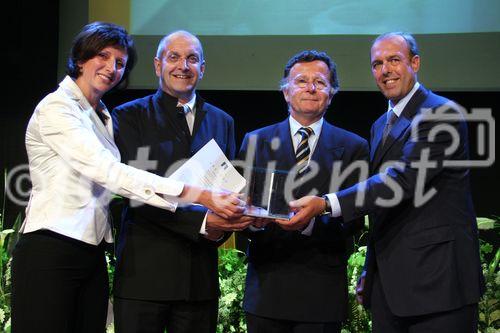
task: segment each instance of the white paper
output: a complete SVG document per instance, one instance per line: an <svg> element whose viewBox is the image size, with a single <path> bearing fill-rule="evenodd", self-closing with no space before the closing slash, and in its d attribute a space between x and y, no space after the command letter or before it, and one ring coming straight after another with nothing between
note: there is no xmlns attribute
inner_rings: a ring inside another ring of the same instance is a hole
<svg viewBox="0 0 500 333"><path fill-rule="evenodd" d="M246 184L246 180L237 171L224 154L214 139L212 139L170 176L169 178L183 182L187 184L198 186L213 190L223 190L238 193L243 189Z"/></svg>

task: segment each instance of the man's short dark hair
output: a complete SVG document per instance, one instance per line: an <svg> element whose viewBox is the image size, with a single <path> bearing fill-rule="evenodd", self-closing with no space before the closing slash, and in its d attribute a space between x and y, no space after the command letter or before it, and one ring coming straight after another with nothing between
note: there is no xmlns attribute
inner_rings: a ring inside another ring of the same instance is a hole
<svg viewBox="0 0 500 333"><path fill-rule="evenodd" d="M398 36L402 37L405 41L407 45L409 52L410 58L412 58L417 55L419 55L418 45L414 36L409 33L397 31L395 32L388 32L383 34L379 36L373 41L372 46L377 42L384 39L391 37Z"/></svg>
<svg viewBox="0 0 500 333"><path fill-rule="evenodd" d="M317 60L322 61L328 66L330 73L330 83L335 92L339 89L339 81L337 76L336 65L334 62L325 52L313 50L306 50L300 52L296 54L291 58L290 58L285 67L283 77L280 82L281 89L283 89L287 84L288 77L291 69L296 63L312 62Z"/></svg>
<svg viewBox="0 0 500 333"><path fill-rule="evenodd" d="M135 65L137 56L133 41L131 37L123 27L112 23L100 22L95 22L85 25L75 38L73 42L68 61L66 71L68 75L75 79L82 75L79 63L83 63L94 57L103 49L110 46L122 49L127 52L128 57L124 73L121 82L127 83L129 73Z"/></svg>

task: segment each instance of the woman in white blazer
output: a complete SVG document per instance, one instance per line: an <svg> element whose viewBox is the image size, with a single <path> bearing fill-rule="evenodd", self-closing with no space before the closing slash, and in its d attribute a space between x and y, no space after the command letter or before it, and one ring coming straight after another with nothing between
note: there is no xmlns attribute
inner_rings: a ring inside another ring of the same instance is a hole
<svg viewBox="0 0 500 333"><path fill-rule="evenodd" d="M26 218L20 231L22 235L14 251L12 267L12 332L104 332L107 312L108 280L104 250L105 244L113 241L112 230L108 217L108 204L113 192L144 203L174 211L180 199L203 204L223 217L241 216L241 201L233 194L217 194L149 173L120 163L120 154L113 140L111 117L101 99L106 92L126 80L136 61L136 55L132 40L124 28L110 23L96 22L85 26L74 40L67 67L67 74L56 91L48 95L37 105L27 127L26 142L32 185L32 190L26 213Z"/></svg>

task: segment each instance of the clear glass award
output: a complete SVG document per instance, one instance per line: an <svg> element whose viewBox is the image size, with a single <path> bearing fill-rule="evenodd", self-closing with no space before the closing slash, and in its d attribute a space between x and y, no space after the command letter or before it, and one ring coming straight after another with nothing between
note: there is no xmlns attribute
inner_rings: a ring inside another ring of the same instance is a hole
<svg viewBox="0 0 500 333"><path fill-rule="evenodd" d="M251 179L247 181L247 196L246 200L247 204L245 212L245 215L253 216L263 218L269 218L290 219L291 213L288 203L284 194L285 185L288 174L287 171L258 168L253 168L251 174Z"/></svg>

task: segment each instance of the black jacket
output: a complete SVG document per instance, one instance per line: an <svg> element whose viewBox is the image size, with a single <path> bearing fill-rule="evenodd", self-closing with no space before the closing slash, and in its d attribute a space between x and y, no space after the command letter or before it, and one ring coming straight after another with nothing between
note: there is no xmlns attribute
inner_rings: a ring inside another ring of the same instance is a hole
<svg viewBox="0 0 500 333"><path fill-rule="evenodd" d="M250 239L248 254L249 259L244 301L244 310L255 315L272 318L305 322L328 322L344 320L348 312L347 301L347 280L346 267L348 256L348 239L352 240L352 234L363 226L363 219L359 219L355 225L349 224L350 230L343 227L342 219L332 219L325 216L317 218L310 236L303 235L300 231L285 231L276 224L267 224L265 231L245 232ZM344 170L354 161L368 161L368 146L365 140L354 134L336 127L324 121L321 132L311 159L319 165L319 173L312 179L302 185L295 195L299 197L314 189L320 194L329 193L333 168L335 162L342 162L340 170ZM257 130L246 135L240 151L240 158L245 158L251 136L257 135L254 166L268 169L268 162L275 162L278 170L290 170L296 163L288 120ZM353 172L345 181L341 187L349 186L359 181L359 172ZM280 147L274 151L272 142L275 137L279 139Z"/></svg>
<svg viewBox="0 0 500 333"><path fill-rule="evenodd" d="M217 298L219 293L217 266L217 246L221 244L206 239L199 233L206 211L205 207L192 205L185 207L179 207L175 213L145 205L139 205L128 201L123 213L117 248L117 264L115 276L115 296L126 298L154 300L204 300ZM190 157L213 138L228 158L235 158L234 121L228 114L197 97L194 129L191 137L182 109L177 107L177 100L159 89L155 94L126 103L113 110L115 141L120 150L123 163L132 163L138 159L137 154L139 148L146 149L149 161L154 161L150 171L162 176L170 174L179 166L171 168L175 163Z"/></svg>
<svg viewBox="0 0 500 333"><path fill-rule="evenodd" d="M480 265L477 227L470 192L468 167L452 166L449 161L468 160L467 126L457 106L448 100L429 91L421 86L412 97L393 127L384 145L380 145L385 119L385 114L372 125L370 155L372 176L367 180L366 187L363 191L366 197L362 205L355 205L355 196L360 187L354 186L337 193L345 222L366 214L371 214L370 239L366 264L367 275L365 284L366 292L364 300L370 305L370 294L374 273L378 273L386 299L392 313L399 316L413 316L450 310L469 304L478 302L484 287ZM376 203L377 198L391 199L394 195L393 189L385 184L379 172L381 165L389 161L399 161L403 166L388 169L387 178L401 190L400 195L402 199L399 204L388 208L381 208ZM452 117L449 119L438 119L418 122L419 116L434 110ZM419 193L434 193L423 205L419 203ZM422 173L419 162L429 160L432 166Z"/></svg>

